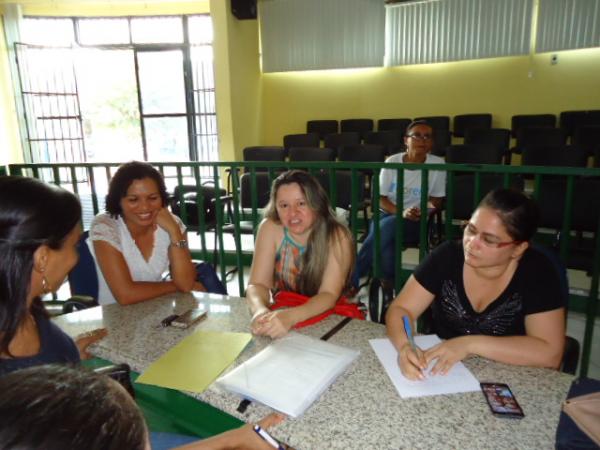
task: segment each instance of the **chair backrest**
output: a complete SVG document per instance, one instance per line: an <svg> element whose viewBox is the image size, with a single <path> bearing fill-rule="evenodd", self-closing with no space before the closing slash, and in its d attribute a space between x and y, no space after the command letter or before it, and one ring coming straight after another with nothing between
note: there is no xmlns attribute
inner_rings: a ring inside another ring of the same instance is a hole
<svg viewBox="0 0 600 450"><path fill-rule="evenodd" d="M374 131L367 133L365 140L365 144L370 144L383 145L386 151L386 155L394 154L402 150L404 146L403 143L402 133L397 130L390 130L388 131Z"/></svg>
<svg viewBox="0 0 600 450"><path fill-rule="evenodd" d="M336 133L338 132L338 120L311 120L307 121L307 125L306 127L307 133L317 133L322 141L327 134Z"/></svg>
<svg viewBox="0 0 600 450"><path fill-rule="evenodd" d="M564 129L568 136L574 136L579 128L591 126L600 126L600 111L596 110L582 110L578 111L565 111L560 113L559 120L559 125L561 129Z"/></svg>
<svg viewBox="0 0 600 450"><path fill-rule="evenodd" d="M575 167L586 167L587 163L587 153L583 148L573 146L563 145L561 146L529 146L523 148L522 165L537 166Z"/></svg>
<svg viewBox="0 0 600 450"><path fill-rule="evenodd" d="M291 147L289 150L289 161L292 162L307 161L305 162L318 161L334 161L336 153L333 149L328 148L312 147Z"/></svg>
<svg viewBox="0 0 600 450"><path fill-rule="evenodd" d="M450 116L423 116L425 117L420 117L413 119L416 121L423 120L429 123L433 127L434 131L450 131Z"/></svg>
<svg viewBox="0 0 600 450"><path fill-rule="evenodd" d="M99 285L95 261L86 242L89 236L89 231L84 231L81 236L78 243L79 257L78 262L68 274L68 281L71 292L71 295L89 296L97 301L98 297Z"/></svg>
<svg viewBox="0 0 600 450"><path fill-rule="evenodd" d="M516 115L512 116L511 121L511 133L512 137L517 138L520 130L526 127L545 127L554 128L556 125L556 116L553 114L530 114L526 115Z"/></svg>
<svg viewBox="0 0 600 450"><path fill-rule="evenodd" d="M464 143L467 145L479 145L494 146L500 148L504 152L508 151L510 144L510 130L499 128L490 128L486 129L482 128L475 128L465 130L465 138Z"/></svg>
<svg viewBox="0 0 600 450"><path fill-rule="evenodd" d="M383 162L385 159L385 148L383 145L367 144L354 144L350 145L341 146L338 152L338 161L359 162Z"/></svg>
<svg viewBox="0 0 600 450"><path fill-rule="evenodd" d="M199 230L200 222L203 219L205 229L214 229L217 220L216 213L216 208L214 200L217 195L221 197L226 196L226 190L221 188L217 189L213 186L179 185L174 188L174 193L169 202L169 206L174 214L183 219L183 207L179 197L183 195L183 201L187 218L186 226L193 231ZM202 207L199 212L197 202L198 194L199 190L202 196Z"/></svg>
<svg viewBox="0 0 600 450"><path fill-rule="evenodd" d="M465 137L466 131L474 129L490 129L492 124L492 114L488 113L481 113L479 114L466 114L454 116L453 123L453 135L457 137Z"/></svg>
<svg viewBox="0 0 600 450"><path fill-rule="evenodd" d="M336 198L334 203L331 199L332 194L330 184L330 179L327 173L321 172L314 175L327 193L333 206L347 210L351 209L352 201L352 188L353 184L357 190L357 198L360 203L366 198L365 181L365 176L363 173L357 172L354 184L353 182L352 177L352 172L347 170L336 170L335 173Z"/></svg>
<svg viewBox="0 0 600 450"><path fill-rule="evenodd" d="M572 141L573 145L580 147L585 149L588 155L593 155L595 150L600 150L600 125L598 126L584 126L577 128L573 136Z"/></svg>
<svg viewBox="0 0 600 450"><path fill-rule="evenodd" d="M358 132L363 140L366 135L366 133L373 130L374 125L374 121L371 119L345 119L340 121L340 132Z"/></svg>
<svg viewBox="0 0 600 450"><path fill-rule="evenodd" d="M489 145L450 145L446 151L446 162L456 164L501 164L504 153L501 148Z"/></svg>
<svg viewBox="0 0 600 450"><path fill-rule="evenodd" d="M270 198L271 182L269 178L269 174L263 172L261 173L255 173L255 181L253 182L251 173L244 173L240 178L240 204L242 208L252 208L252 196L254 190L256 197L256 208L264 208L267 204Z"/></svg>
<svg viewBox="0 0 600 450"><path fill-rule="evenodd" d="M243 149L243 157L244 161L285 161L286 155L284 147L278 146L251 146ZM255 169L258 171L268 171L268 168L258 167Z"/></svg>
<svg viewBox="0 0 600 450"><path fill-rule="evenodd" d="M392 118L390 119L379 119L377 123L377 131L396 131L400 132L402 137L403 137L407 127L413 120L409 118Z"/></svg>
<svg viewBox="0 0 600 450"><path fill-rule="evenodd" d="M343 133L334 133L326 135L324 139L324 147L333 149L337 153L340 147L344 145L355 144L360 144L360 134L357 132L345 132Z"/></svg>
<svg viewBox="0 0 600 450"><path fill-rule="evenodd" d="M431 153L438 156L443 157L445 156L447 147L451 144L451 135L449 130L445 129L441 129L433 128L433 147Z"/></svg>
<svg viewBox="0 0 600 450"><path fill-rule="evenodd" d="M319 147L320 143L320 137L318 133L307 133L305 134L295 134L285 135L283 139L283 145L288 154L291 147Z"/></svg>
<svg viewBox="0 0 600 450"><path fill-rule="evenodd" d="M565 130L557 128L538 126L532 126L530 127L524 127L520 129L517 135L516 148L517 146L518 151L523 151L524 148L534 146L542 146L549 147L566 145L567 137Z"/></svg>

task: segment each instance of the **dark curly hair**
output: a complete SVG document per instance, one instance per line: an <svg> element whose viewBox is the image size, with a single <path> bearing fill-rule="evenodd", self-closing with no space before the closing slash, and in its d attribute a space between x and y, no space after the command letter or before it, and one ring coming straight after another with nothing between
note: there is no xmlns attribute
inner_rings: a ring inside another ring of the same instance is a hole
<svg viewBox="0 0 600 450"><path fill-rule="evenodd" d="M150 178L156 182L162 202L162 206L166 205L168 201L168 196L163 178L159 171L149 164L144 162L135 161L131 161L120 166L110 181L106 202L105 210L114 218L122 214L121 199L125 197L129 188L134 180L140 180L146 178Z"/></svg>

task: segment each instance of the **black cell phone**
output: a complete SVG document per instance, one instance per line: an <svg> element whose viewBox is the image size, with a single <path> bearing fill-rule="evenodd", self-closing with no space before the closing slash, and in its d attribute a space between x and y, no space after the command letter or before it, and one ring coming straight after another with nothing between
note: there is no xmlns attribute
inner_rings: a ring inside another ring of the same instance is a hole
<svg viewBox="0 0 600 450"><path fill-rule="evenodd" d="M198 322L206 318L207 314L207 310L197 309L192 309L187 311L180 315L171 322L171 326L181 328L187 328L193 324Z"/></svg>
<svg viewBox="0 0 600 450"><path fill-rule="evenodd" d="M524 417L523 411L507 384L501 383L482 382L480 384L482 391L493 414L499 417L514 418L519 419Z"/></svg>

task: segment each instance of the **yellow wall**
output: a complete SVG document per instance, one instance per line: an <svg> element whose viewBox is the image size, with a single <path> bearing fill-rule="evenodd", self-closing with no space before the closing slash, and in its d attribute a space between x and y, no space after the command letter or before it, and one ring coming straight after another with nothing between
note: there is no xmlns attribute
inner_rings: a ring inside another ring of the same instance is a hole
<svg viewBox="0 0 600 450"><path fill-rule="evenodd" d="M558 52L558 65L550 65L550 54L424 65L371 69L264 74L262 78L263 100L262 143L266 145L280 145L284 134L305 132L306 121L312 119L337 119L360 117L376 119L390 117L414 117L426 115L453 115L465 113L492 112L495 127L510 127L510 117L515 114L544 113L559 113L565 110L600 109L600 48L583 50Z"/></svg>

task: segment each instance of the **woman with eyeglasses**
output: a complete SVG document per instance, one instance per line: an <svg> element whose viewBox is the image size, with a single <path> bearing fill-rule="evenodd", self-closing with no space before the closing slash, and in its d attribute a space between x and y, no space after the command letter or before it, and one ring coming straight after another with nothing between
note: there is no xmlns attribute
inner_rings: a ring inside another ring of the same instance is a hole
<svg viewBox="0 0 600 450"><path fill-rule="evenodd" d="M397 200L397 169L385 169L381 170L380 183L380 204L381 214L379 223L380 233L380 247L382 274L384 278L389 280L393 279L395 272L395 244ZM424 164L445 164L443 159L430 153L433 147L433 128L425 121L414 121L407 127L404 141L407 151L390 156L385 163ZM404 170L402 215L404 219L403 225L405 245L414 245L419 243L421 190L421 170ZM361 246L352 280L354 288L358 288L360 278L367 275L373 264L374 226L372 221L367 237ZM428 171L428 209L433 210L441 208L443 199L445 195L446 173L442 171Z"/></svg>
<svg viewBox="0 0 600 450"><path fill-rule="evenodd" d="M522 193L508 189L498 189L488 193L480 203L464 229L462 243L449 241L439 246L418 266L388 310L386 317L388 335L398 352L398 363L403 374L410 379L424 379L424 369L435 359L431 374L446 374L455 363L473 354L508 364L558 368L562 357L565 339L565 299L562 293L557 269L546 255L531 247L530 242L536 231L539 218L537 205ZM412 324L431 305L433 331L445 341L424 352L409 345L402 318L406 315Z"/></svg>

